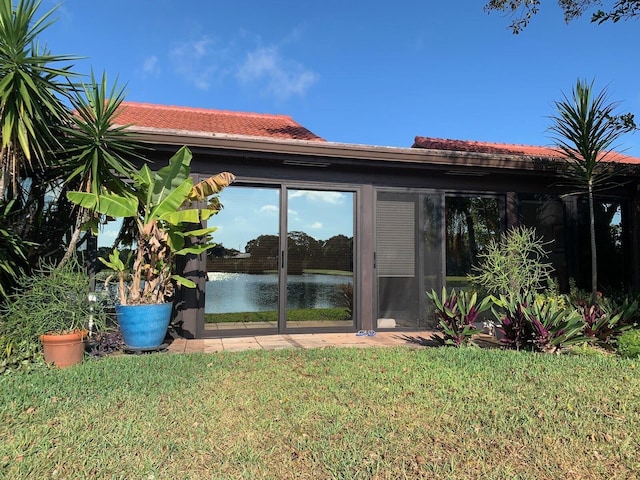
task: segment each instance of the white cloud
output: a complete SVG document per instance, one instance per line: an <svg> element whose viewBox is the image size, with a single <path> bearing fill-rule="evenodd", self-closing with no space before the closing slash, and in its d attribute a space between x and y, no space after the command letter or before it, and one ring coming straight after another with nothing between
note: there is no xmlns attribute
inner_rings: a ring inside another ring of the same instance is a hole
<svg viewBox="0 0 640 480"><path fill-rule="evenodd" d="M308 228L318 230L316 229L321 229L323 228L323 224L320 222L314 222L314 223L308 226Z"/></svg>
<svg viewBox="0 0 640 480"><path fill-rule="evenodd" d="M147 57L143 60L142 70L143 74L148 75L157 76L160 70L158 63L158 57L155 55L151 55Z"/></svg>
<svg viewBox="0 0 640 480"><path fill-rule="evenodd" d="M260 208L260 212L262 213L271 214L276 214L279 212L279 208L277 206L273 205L265 205Z"/></svg>
<svg viewBox="0 0 640 480"><path fill-rule="evenodd" d="M331 191L319 191L300 190L293 192L290 196L290 198L305 198L313 202L319 202L328 203L333 205L342 204L344 200L345 195L339 192Z"/></svg>
<svg viewBox="0 0 640 480"><path fill-rule="evenodd" d="M272 46L267 48L259 47L247 53L244 62L237 71L237 78L244 83L265 83L265 91L280 99L286 99L294 95L303 96L306 92L319 79L317 74L294 61L282 58L277 47Z"/></svg>
<svg viewBox="0 0 640 480"><path fill-rule="evenodd" d="M202 90L208 90L214 82L221 82L230 77L235 77L240 83L280 100L284 100L294 96L303 96L318 81L319 75L305 66L283 54L283 48L298 42L301 34L299 29L293 31L276 45L267 47L260 46L261 39L241 30L239 36L222 41L207 35L175 43L167 54L174 71L187 82ZM156 67L158 60L154 61L149 67Z"/></svg>
<svg viewBox="0 0 640 480"><path fill-rule="evenodd" d="M169 57L176 72L186 80L200 90L208 90L212 79L218 67L214 53L214 42L209 36L204 36L196 40L187 41L177 44L170 50Z"/></svg>

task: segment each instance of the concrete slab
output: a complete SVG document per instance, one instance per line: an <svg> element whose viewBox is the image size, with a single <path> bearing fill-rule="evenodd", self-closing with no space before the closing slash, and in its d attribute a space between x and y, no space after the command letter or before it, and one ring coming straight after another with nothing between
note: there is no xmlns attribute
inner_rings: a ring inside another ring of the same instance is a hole
<svg viewBox="0 0 640 480"><path fill-rule="evenodd" d="M429 340L435 332L431 331L388 331L386 332L377 332L375 336L358 336L354 333L314 333L253 336L228 337L201 339L177 339L170 345L168 350L173 353L205 352L210 353L225 351L236 351L261 349L270 350L292 348L304 348L351 347L358 348L404 346L417 348L431 344Z"/></svg>

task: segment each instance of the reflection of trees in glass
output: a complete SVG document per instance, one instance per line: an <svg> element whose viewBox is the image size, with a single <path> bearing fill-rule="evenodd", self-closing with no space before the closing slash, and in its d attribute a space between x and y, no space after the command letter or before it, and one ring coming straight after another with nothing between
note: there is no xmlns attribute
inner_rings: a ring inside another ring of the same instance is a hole
<svg viewBox="0 0 640 480"><path fill-rule="evenodd" d="M301 274L306 270L338 270L346 272L353 272L353 238L340 234L325 241L316 239L302 231L293 231L288 233L288 274ZM208 271L230 271L250 273L263 273L267 271L273 271L278 268L280 241L278 235L262 235L247 242L244 255L234 249L227 249L221 244L213 248L207 253Z"/></svg>
<svg viewBox="0 0 640 480"><path fill-rule="evenodd" d="M302 231L293 231L288 233L288 274L302 274L305 268L319 268L322 262L322 243Z"/></svg>
<svg viewBox="0 0 640 480"><path fill-rule="evenodd" d="M457 197L446 197L445 202L447 267L447 275L463 276L471 272L471 266L477 263L478 254L482 253L491 239L498 239L501 232L501 202L496 198L461 196Z"/></svg>
<svg viewBox="0 0 640 480"><path fill-rule="evenodd" d="M604 286L613 288L622 285L625 279L624 267L623 235L621 202L611 199L600 199L596 198L594 204L595 228L595 236L598 254L597 261L599 284ZM580 202L579 211L579 232L581 240L580 245L580 279L578 279L578 286L588 289L590 276L590 253L588 245L589 232L588 231L589 223L587 202L585 198Z"/></svg>
<svg viewBox="0 0 640 480"><path fill-rule="evenodd" d="M340 234L325 241L317 240L305 232L299 231L288 232L288 274L302 274L305 269L312 269L352 271L353 261L353 238ZM249 258L243 259L244 263L272 265L265 260L278 258L279 248L279 237L275 235L262 235L246 243L245 252L251 254ZM226 255L232 251L222 248L219 253ZM248 271L258 271L255 268Z"/></svg>
<svg viewBox="0 0 640 480"><path fill-rule="evenodd" d="M424 227L424 239L427 249L430 249L438 245L439 237L440 233L439 228L440 215L438 206L434 197L423 195L424 215L425 222Z"/></svg>
<svg viewBox="0 0 640 480"><path fill-rule="evenodd" d="M279 248L279 239L278 235L260 235L258 238L248 241L245 247L245 252L251 254L252 257L257 258L262 258L277 257Z"/></svg>
<svg viewBox="0 0 640 480"><path fill-rule="evenodd" d="M324 244L322 250L322 262L325 269L347 271L353 271L353 238L341 234L330 238Z"/></svg>

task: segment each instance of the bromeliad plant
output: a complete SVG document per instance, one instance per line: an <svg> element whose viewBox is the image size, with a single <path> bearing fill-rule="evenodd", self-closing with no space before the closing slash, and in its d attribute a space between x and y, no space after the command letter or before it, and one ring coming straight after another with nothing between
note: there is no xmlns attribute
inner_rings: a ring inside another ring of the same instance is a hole
<svg viewBox="0 0 640 480"><path fill-rule="evenodd" d="M434 303L436 319L444 334L443 344L459 347L463 345L472 345L472 336L483 331L475 327L475 324L478 319L479 314L489 309L491 304L491 297L487 297L478 302L478 295L474 291L473 293L461 290L457 292L453 288L449 295L444 286L440 297L435 290L427 293L428 298Z"/></svg>
<svg viewBox="0 0 640 480"><path fill-rule="evenodd" d="M104 190L98 194L76 191L67 193L69 200L82 207L112 218L133 219L135 224L135 250L130 285L125 282L129 265L121 260L119 249L115 249L107 260L99 258L104 264L115 272L119 282L119 299L121 305L156 304L164 302L173 295L174 282L186 287L196 287L194 282L174 273L176 257L191 254L199 254L213 246L211 235L217 228L213 227L202 228L202 223L222 208L215 195L236 179L231 173L223 172L208 178L195 185L190 177L190 164L192 155L187 147L182 147L169 161L168 165L153 173L146 164L134 176L134 181L127 191L120 193ZM105 283L111 281L109 276Z"/></svg>

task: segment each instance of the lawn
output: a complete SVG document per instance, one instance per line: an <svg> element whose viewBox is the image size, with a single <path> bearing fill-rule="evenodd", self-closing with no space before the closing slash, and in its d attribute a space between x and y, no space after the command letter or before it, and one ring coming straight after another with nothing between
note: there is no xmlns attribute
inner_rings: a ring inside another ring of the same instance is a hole
<svg viewBox="0 0 640 480"><path fill-rule="evenodd" d="M7 478L123 478L153 479L197 478L348 479L447 478L527 479L636 478L640 471L640 375L638 362L618 358L536 354L498 350L398 347L374 349L340 348L181 355L163 354L112 357L64 370L43 370L0 377L0 476Z"/></svg>

